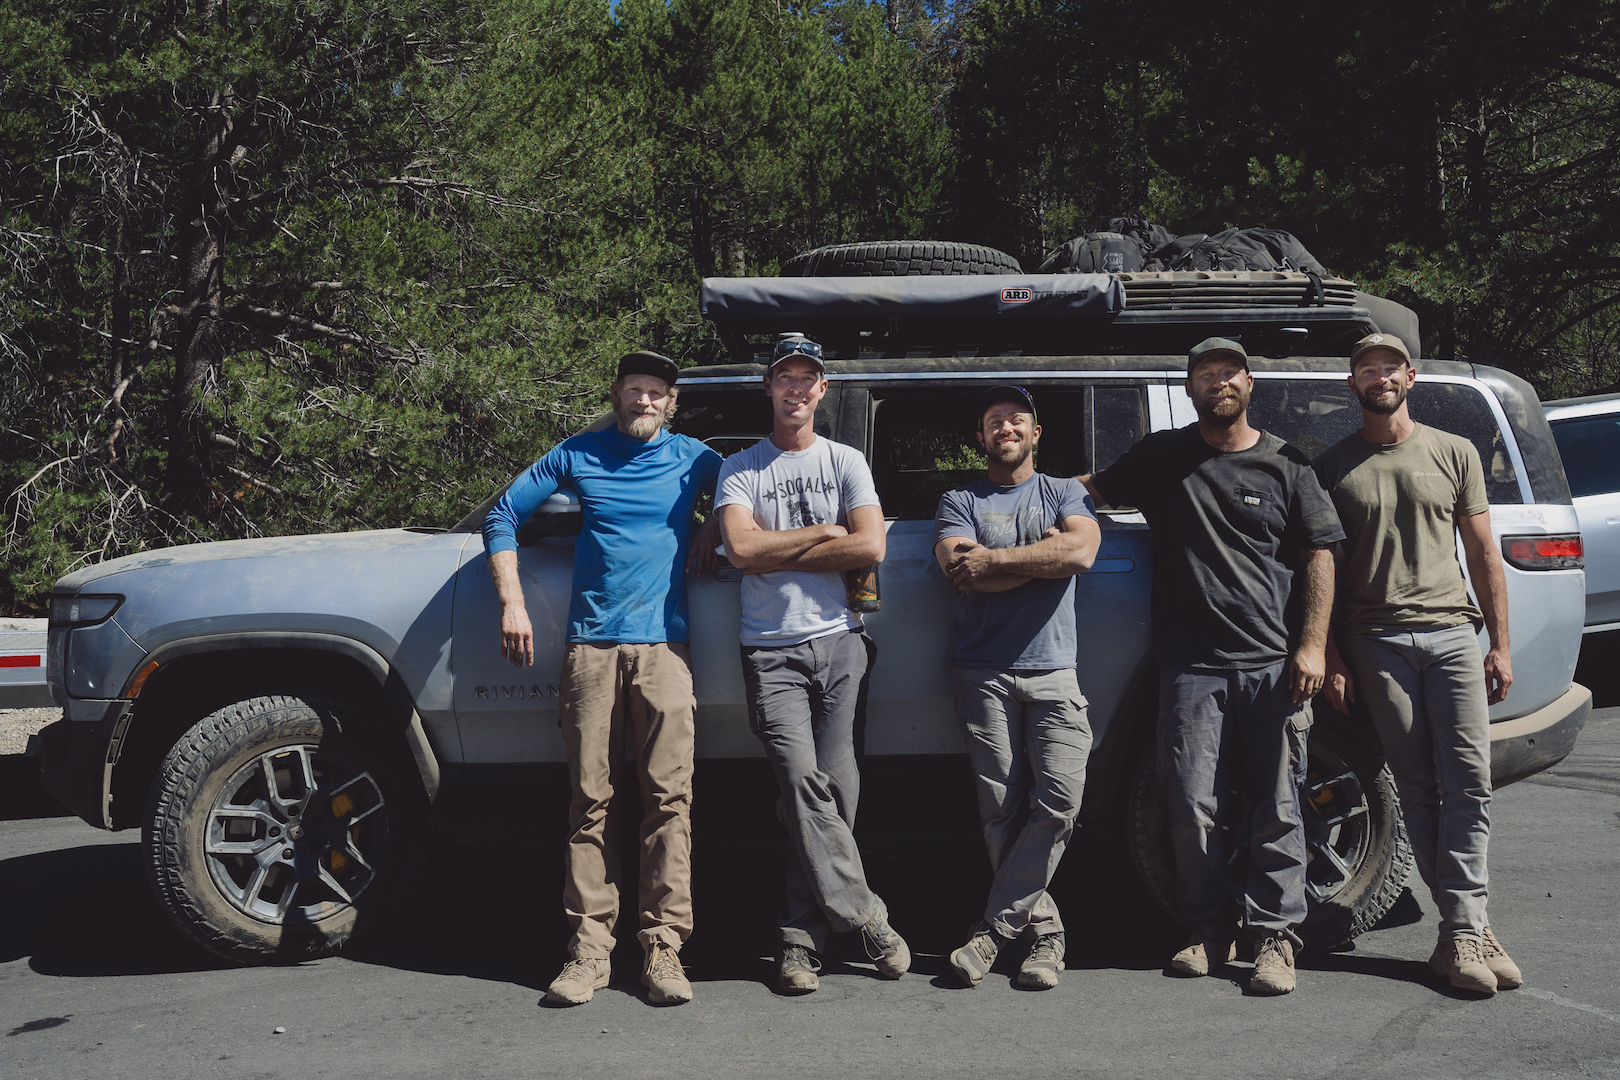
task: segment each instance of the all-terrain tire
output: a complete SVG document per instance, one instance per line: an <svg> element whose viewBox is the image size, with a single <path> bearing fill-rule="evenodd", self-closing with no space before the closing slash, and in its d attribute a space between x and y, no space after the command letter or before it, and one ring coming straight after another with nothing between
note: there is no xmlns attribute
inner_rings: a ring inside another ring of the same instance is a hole
<svg viewBox="0 0 1620 1080"><path fill-rule="evenodd" d="M244 964L292 962L330 955L379 928L400 905L420 870L427 846L427 805L422 786L401 750L388 747L366 728L367 717L352 705L316 697L264 696L236 702L200 720L169 750L150 789L143 828L144 856L150 882L170 917L194 942L225 959Z"/></svg>
<svg viewBox="0 0 1620 1080"><path fill-rule="evenodd" d="M1393 781L1375 733L1365 718L1348 719L1320 704L1308 739L1309 771L1301 795L1310 857L1307 867L1308 916L1300 931L1308 948L1329 950L1374 927L1398 900L1412 866L1412 856ZM1126 810L1126 826L1133 864L1144 887L1166 914L1180 920L1174 896L1174 864L1163 796L1151 750L1139 758Z"/></svg>
<svg viewBox="0 0 1620 1080"><path fill-rule="evenodd" d="M975 245L947 242L905 240L828 245L795 256L782 265L779 276L927 276L1021 274L1023 269L1015 258L996 249Z"/></svg>

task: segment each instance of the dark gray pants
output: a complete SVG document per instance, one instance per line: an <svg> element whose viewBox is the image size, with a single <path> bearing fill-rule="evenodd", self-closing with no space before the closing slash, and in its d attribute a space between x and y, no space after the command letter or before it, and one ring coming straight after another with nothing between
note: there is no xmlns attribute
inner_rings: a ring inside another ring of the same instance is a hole
<svg viewBox="0 0 1620 1080"><path fill-rule="evenodd" d="M1228 823L1231 791L1241 791L1248 803L1249 858L1244 890L1243 922L1251 928L1284 932L1299 946L1295 929L1307 916L1304 886L1307 852L1299 803L1299 786L1304 780L1311 707L1292 703L1285 662L1258 670L1235 671L1171 668L1161 670L1158 764L1167 795L1168 817L1177 870L1176 897L1184 918L1208 938L1228 937L1239 922L1229 869L1230 852L1222 842L1222 826Z"/></svg>
<svg viewBox="0 0 1620 1080"><path fill-rule="evenodd" d="M1063 931L1062 919L1047 888L1070 840L1081 802L1091 741L1086 702L1072 668L1043 671L1003 671L952 666L951 677L955 706L975 776L981 825L994 875L983 919L1002 936L1016 939L1027 932L1035 937Z"/></svg>
<svg viewBox="0 0 1620 1080"><path fill-rule="evenodd" d="M867 886L862 861L852 832L860 790L853 738L858 694L869 664L868 641L861 631L843 631L790 646L741 648L751 728L761 740L779 783L778 817L789 830L795 853L788 863L785 904L779 921L781 943L801 945L822 953L830 933L857 929L887 910Z"/></svg>
<svg viewBox="0 0 1620 1080"><path fill-rule="evenodd" d="M1371 716L1394 775L1415 863L1439 910L1441 937L1479 937L1487 923L1489 807L1492 792L1488 699L1479 642L1472 624L1443 629L1340 635L1340 653L1353 674L1355 691Z"/></svg>

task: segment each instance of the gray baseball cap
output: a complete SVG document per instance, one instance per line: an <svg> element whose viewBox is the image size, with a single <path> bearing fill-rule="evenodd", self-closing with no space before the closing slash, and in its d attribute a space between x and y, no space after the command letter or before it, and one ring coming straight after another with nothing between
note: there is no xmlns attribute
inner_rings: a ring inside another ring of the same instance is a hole
<svg viewBox="0 0 1620 1080"><path fill-rule="evenodd" d="M1389 334L1375 333L1366 336L1356 342L1351 352L1350 361L1352 369L1360 356L1374 349L1387 349L1399 355L1406 363L1410 364L1411 358L1408 348L1400 338Z"/></svg>
<svg viewBox="0 0 1620 1080"><path fill-rule="evenodd" d="M1189 376L1201 361L1223 355L1228 355L1240 361L1246 371L1249 367L1249 358L1241 344L1231 339L1220 337L1210 337L1195 345L1189 352L1187 369Z"/></svg>

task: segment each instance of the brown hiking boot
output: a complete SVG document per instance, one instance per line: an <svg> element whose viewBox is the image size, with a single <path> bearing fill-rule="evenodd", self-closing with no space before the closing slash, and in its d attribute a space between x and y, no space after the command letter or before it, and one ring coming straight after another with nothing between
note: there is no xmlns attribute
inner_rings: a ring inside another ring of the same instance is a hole
<svg viewBox="0 0 1620 1080"><path fill-rule="evenodd" d="M1270 932L1261 937L1256 945L1255 968L1249 983L1249 989L1255 993L1271 995L1286 994L1296 989L1296 975L1294 961L1294 949L1291 941L1280 932Z"/></svg>
<svg viewBox="0 0 1620 1080"><path fill-rule="evenodd" d="M1039 936L1021 966L1016 979L1018 985L1035 989L1049 989L1055 987L1064 968L1064 957L1067 943L1062 931Z"/></svg>
<svg viewBox="0 0 1620 1080"><path fill-rule="evenodd" d="M819 988L819 963L807 948L801 945L783 944L778 957L778 990L784 995L799 995L811 993Z"/></svg>
<svg viewBox="0 0 1620 1080"><path fill-rule="evenodd" d="M911 955L906 942L889 926L885 914L881 914L860 928L861 937L869 958L874 961L878 971L884 978L899 979L910 969Z"/></svg>
<svg viewBox="0 0 1620 1080"><path fill-rule="evenodd" d="M555 1004L577 1005L590 1001L595 990L606 988L609 984L611 973L610 961L604 958L580 958L569 960L546 991L546 1001Z"/></svg>
<svg viewBox="0 0 1620 1080"><path fill-rule="evenodd" d="M949 961L953 969L967 986L977 986L990 971L1002 946L1007 941L986 924L981 923L973 928L969 942L951 953Z"/></svg>
<svg viewBox="0 0 1620 1080"><path fill-rule="evenodd" d="M1485 962L1481 942L1471 937L1440 940L1429 960L1429 967L1435 974L1445 977L1454 988L1478 994L1494 995L1498 988L1496 977Z"/></svg>
<svg viewBox="0 0 1620 1080"><path fill-rule="evenodd" d="M657 1004L679 1004L691 1001L693 997L692 988L678 959L677 950L665 942L653 941L647 946L641 981L648 990L648 1001Z"/></svg>
<svg viewBox="0 0 1620 1080"><path fill-rule="evenodd" d="M1499 990L1507 990L1516 989L1524 984L1521 970L1508 955L1498 941L1488 925L1482 931L1481 949L1484 962L1496 978L1496 983Z"/></svg>
<svg viewBox="0 0 1620 1080"><path fill-rule="evenodd" d="M1208 975L1213 967L1219 967L1236 958L1235 940L1231 938L1207 939L1195 931L1186 946L1173 957L1170 963L1170 972L1181 976L1194 977ZM1212 965L1211 957L1218 957Z"/></svg>

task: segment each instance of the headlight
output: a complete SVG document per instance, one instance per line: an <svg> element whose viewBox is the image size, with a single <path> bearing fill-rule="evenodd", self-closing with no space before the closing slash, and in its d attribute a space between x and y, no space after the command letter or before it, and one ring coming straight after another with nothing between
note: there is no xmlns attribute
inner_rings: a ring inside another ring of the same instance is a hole
<svg viewBox="0 0 1620 1080"><path fill-rule="evenodd" d="M50 597L49 621L52 626L84 626L103 622L112 615L124 598L116 595L92 595L60 596L54 595Z"/></svg>

